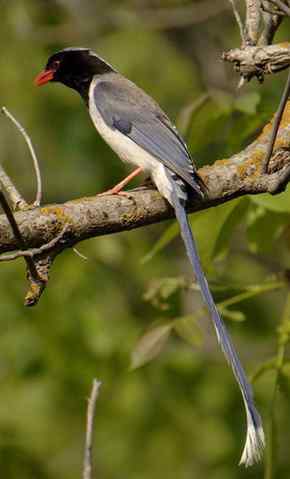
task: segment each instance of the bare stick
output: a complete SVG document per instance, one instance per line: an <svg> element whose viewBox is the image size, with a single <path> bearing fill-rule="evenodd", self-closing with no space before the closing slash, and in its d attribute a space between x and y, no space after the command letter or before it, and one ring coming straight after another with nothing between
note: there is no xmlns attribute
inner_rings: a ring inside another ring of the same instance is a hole
<svg viewBox="0 0 290 479"><path fill-rule="evenodd" d="M273 150L277 135L282 118L290 93L290 69L288 75L288 76L283 93L281 99L278 109L273 121L273 126L271 135L269 145L264 162L263 167L263 173L267 173L268 165L273 152Z"/></svg>
<svg viewBox="0 0 290 479"><path fill-rule="evenodd" d="M84 260L88 260L88 257L87 257L83 254L76 248L74 248L76 247L72 248L75 254L80 257L80 258Z"/></svg>
<svg viewBox="0 0 290 479"><path fill-rule="evenodd" d="M1 109L2 113L12 121L12 122L23 136L28 147L32 158L36 177L37 185L37 189L36 198L34 204L35 206L39 206L41 201L42 195L42 183L41 176L38 159L37 158L32 142L29 136L24 128L7 109L3 106Z"/></svg>
<svg viewBox="0 0 290 479"><path fill-rule="evenodd" d="M9 261L14 260L21 257L27 257L31 258L44 252L47 251L55 246L60 241L68 227L68 224L64 225L64 226L62 230L57 236L47 243L43 245L38 248L33 248L26 250L21 250L17 251L14 253L0 256L0 262ZM88 259L83 256L82 257L86 259Z"/></svg>
<svg viewBox="0 0 290 479"><path fill-rule="evenodd" d="M243 24L238 10L236 4L236 0L229 0L232 6L233 12L239 28L242 41L242 44L245 45L246 41L245 37Z"/></svg>
<svg viewBox="0 0 290 479"><path fill-rule="evenodd" d="M96 402L99 394L99 389L101 385L101 382L94 379L90 397L88 401L87 414L86 434L85 447L84 457L83 474L83 479L92 479L92 473L93 463L92 459L93 437L93 433L95 413Z"/></svg>

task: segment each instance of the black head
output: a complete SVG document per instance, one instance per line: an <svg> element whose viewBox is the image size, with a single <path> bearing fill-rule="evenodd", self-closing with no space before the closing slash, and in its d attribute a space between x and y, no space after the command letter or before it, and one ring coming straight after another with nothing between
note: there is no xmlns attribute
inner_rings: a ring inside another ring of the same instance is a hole
<svg viewBox="0 0 290 479"><path fill-rule="evenodd" d="M86 101L90 84L94 75L98 74L102 74L115 71L111 66L89 49L85 48L67 48L52 55L48 60L45 70L38 75L35 79L35 84L39 86L46 84L48 82L59 82L78 91Z"/></svg>

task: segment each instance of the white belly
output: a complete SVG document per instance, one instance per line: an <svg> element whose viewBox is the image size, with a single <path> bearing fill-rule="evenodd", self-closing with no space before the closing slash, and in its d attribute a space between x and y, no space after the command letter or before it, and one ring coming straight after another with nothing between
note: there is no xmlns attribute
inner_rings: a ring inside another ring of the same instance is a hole
<svg viewBox="0 0 290 479"><path fill-rule="evenodd" d="M99 80L97 79L92 82L89 94L89 110L91 118L97 130L107 143L120 158L121 160L142 168L143 170L151 173L158 165L160 162L135 143L129 138L116 129L113 129L108 126L103 119L96 106L93 94L95 83Z"/></svg>
<svg viewBox="0 0 290 479"><path fill-rule="evenodd" d="M119 157L122 161L127 162L141 168L145 172L149 173L161 194L171 203L172 184L168 179L165 173L165 168L161 162L148 153L129 138L116 129L113 129L108 126L103 119L96 106L93 94L95 85L98 80L98 78L92 81L89 93L89 112L96 129L106 142Z"/></svg>

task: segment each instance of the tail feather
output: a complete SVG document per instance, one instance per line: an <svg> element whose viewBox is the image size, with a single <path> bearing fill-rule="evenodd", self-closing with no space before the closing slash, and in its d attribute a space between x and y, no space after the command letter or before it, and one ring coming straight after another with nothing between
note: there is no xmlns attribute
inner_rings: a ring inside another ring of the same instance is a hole
<svg viewBox="0 0 290 479"><path fill-rule="evenodd" d="M173 188L171 198L171 202L175 210L176 217L180 226L181 234L189 260L192 266L204 300L208 308L212 318L219 343L226 358L232 369L239 386L243 399L245 407L247 420L247 434L245 444L240 463L249 466L260 460L265 444L264 433L261 418L254 404L253 394L251 386L247 380L245 373L229 336L212 297L206 278L202 270L197 249L188 220L184 204L184 198L181 199L178 194L177 188Z"/></svg>

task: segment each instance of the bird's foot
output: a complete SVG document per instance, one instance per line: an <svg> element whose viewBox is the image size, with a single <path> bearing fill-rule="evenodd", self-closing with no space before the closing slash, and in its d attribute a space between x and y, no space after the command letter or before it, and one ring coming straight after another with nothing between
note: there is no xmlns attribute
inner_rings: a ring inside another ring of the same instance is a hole
<svg viewBox="0 0 290 479"><path fill-rule="evenodd" d="M96 195L99 196L107 196L114 195L123 196L132 199L132 195L128 192L121 190L116 187L110 189Z"/></svg>
<svg viewBox="0 0 290 479"><path fill-rule="evenodd" d="M112 188L102 193L98 194L98 196L115 195L125 196L126 197L130 199L133 199L132 195L122 189L135 177L142 172L142 168L138 167L125 178L120 182Z"/></svg>

